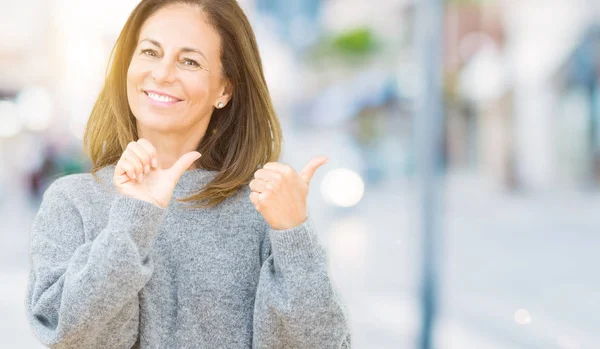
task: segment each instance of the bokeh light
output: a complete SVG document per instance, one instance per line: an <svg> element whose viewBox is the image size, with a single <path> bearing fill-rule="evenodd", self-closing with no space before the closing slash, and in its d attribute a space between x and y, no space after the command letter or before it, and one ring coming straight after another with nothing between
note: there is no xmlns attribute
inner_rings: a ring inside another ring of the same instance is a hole
<svg viewBox="0 0 600 349"><path fill-rule="evenodd" d="M37 86L34 86L23 89L17 96L16 101L20 117L24 126L30 130L35 131L41 131L46 129L49 127L52 120L53 108L53 100L48 90L42 87Z"/></svg>
<svg viewBox="0 0 600 349"><path fill-rule="evenodd" d="M531 323L532 319L530 313L525 309L520 309L515 312L514 317L515 321L519 324L522 325L527 325Z"/></svg>
<svg viewBox="0 0 600 349"><path fill-rule="evenodd" d="M357 173L349 169L343 168L338 168L327 173L324 178L321 184L321 192L324 199L328 202L335 205L343 207L350 207L355 205L362 199L364 192L364 181Z"/></svg>
<svg viewBox="0 0 600 349"><path fill-rule="evenodd" d="M6 100L0 100L0 137L12 137L18 134L22 129L22 125L21 121L19 117L19 111L17 106L14 102Z"/></svg>

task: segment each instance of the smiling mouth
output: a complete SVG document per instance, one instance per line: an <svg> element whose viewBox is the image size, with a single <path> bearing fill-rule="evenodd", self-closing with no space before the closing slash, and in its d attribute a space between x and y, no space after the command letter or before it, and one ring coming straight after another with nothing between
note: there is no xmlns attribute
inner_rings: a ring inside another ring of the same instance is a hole
<svg viewBox="0 0 600 349"><path fill-rule="evenodd" d="M150 91L143 91L144 93L151 101L167 105L174 104L181 101L182 100L169 96Z"/></svg>

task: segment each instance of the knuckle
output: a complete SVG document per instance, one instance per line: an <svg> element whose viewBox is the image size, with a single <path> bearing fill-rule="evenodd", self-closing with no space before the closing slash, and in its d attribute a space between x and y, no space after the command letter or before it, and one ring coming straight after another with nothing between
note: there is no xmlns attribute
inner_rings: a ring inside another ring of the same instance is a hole
<svg viewBox="0 0 600 349"><path fill-rule="evenodd" d="M145 152L144 148L138 144L137 144L133 147L132 152L135 153L138 158L143 158L143 156Z"/></svg>
<svg viewBox="0 0 600 349"><path fill-rule="evenodd" d="M249 196L250 201L255 205L258 203L257 196L258 195L254 192L252 192Z"/></svg>
<svg viewBox="0 0 600 349"><path fill-rule="evenodd" d="M124 157L127 159L125 160L134 161L137 157L133 151L129 148L123 153L122 157Z"/></svg>
<svg viewBox="0 0 600 349"><path fill-rule="evenodd" d="M138 163L142 161L142 159L139 154L133 151L131 153L131 157L133 160L133 162L137 164Z"/></svg>
<svg viewBox="0 0 600 349"><path fill-rule="evenodd" d="M123 169L127 168L128 166L128 161L125 159L122 158L118 161L117 166Z"/></svg>
<svg viewBox="0 0 600 349"><path fill-rule="evenodd" d="M138 167L141 165L141 161L138 155L134 153L131 158L132 158L132 161L135 166Z"/></svg>
<svg viewBox="0 0 600 349"><path fill-rule="evenodd" d="M138 142L141 147L145 152L149 154L149 156L153 156L155 154L155 150L151 143L148 140L141 138Z"/></svg>

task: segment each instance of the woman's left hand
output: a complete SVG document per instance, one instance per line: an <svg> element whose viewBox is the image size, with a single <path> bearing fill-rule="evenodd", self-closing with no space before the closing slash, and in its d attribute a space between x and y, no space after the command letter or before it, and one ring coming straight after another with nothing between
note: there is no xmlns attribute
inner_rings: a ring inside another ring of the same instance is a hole
<svg viewBox="0 0 600 349"><path fill-rule="evenodd" d="M263 216L272 229L277 230L283 230L292 228L302 224L307 219L306 208L306 201L310 182L317 168L329 161L325 156L319 156L312 159L298 175L291 166L276 162L270 162L266 164L260 169L255 172L254 178L249 184L252 191L249 197L255 207Z"/></svg>

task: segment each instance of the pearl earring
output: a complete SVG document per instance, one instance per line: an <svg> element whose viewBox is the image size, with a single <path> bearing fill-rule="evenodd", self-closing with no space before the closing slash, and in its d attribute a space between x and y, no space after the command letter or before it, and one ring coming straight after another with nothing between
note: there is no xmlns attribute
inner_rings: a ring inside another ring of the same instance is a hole
<svg viewBox="0 0 600 349"><path fill-rule="evenodd" d="M217 105L218 110L219 109L223 108L224 104L221 102L220 101Z"/></svg>

